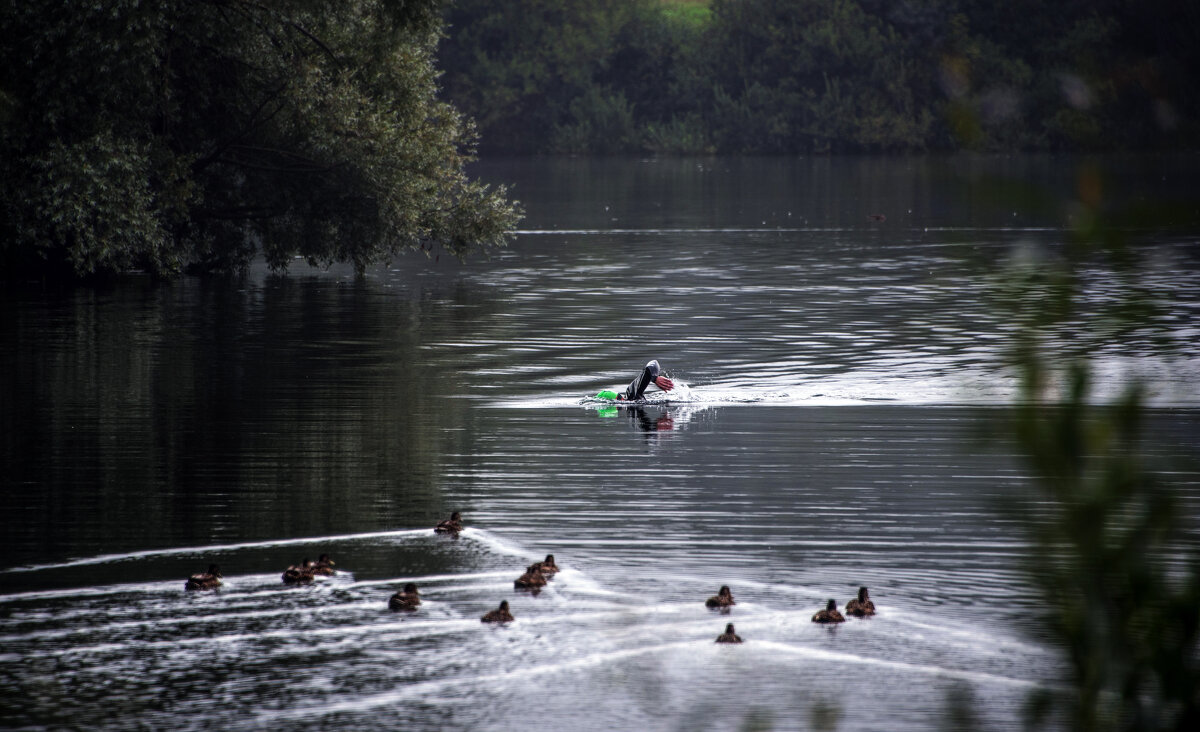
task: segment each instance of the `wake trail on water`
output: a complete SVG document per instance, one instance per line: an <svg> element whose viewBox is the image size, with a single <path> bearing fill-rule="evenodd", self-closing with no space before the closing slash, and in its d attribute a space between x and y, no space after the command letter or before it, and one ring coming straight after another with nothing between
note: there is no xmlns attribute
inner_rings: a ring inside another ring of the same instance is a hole
<svg viewBox="0 0 1200 732"><path fill-rule="evenodd" d="M372 580L357 581L353 583L352 587L367 587L389 585L401 585L411 582L421 585L421 592L425 593L424 584L449 581L460 582L465 580L492 579L512 576L512 571L494 571L492 572L483 572L456 574L414 575L392 578Z"/></svg>
<svg viewBox="0 0 1200 732"><path fill-rule="evenodd" d="M502 673L466 676L414 683L383 693L340 702L326 703L312 706L265 712L258 715L249 726L257 729L270 721L357 712L390 705L413 698L424 699L438 692L461 686L487 684L501 682L506 685L517 680L535 678L586 668L631 658L691 646L692 640L631 649L596 653L580 658L509 670Z"/></svg>
<svg viewBox="0 0 1200 732"><path fill-rule="evenodd" d="M528 548L523 547L487 530L471 527L466 527L460 536L478 543L498 554L511 556L533 561L544 559L545 554L539 554Z"/></svg>
<svg viewBox="0 0 1200 732"><path fill-rule="evenodd" d="M1032 688L1044 685L1027 679L929 664L908 663L778 641L748 639L740 646L723 648L714 643L711 629L716 619L704 620L693 620L676 629L691 631L697 638L625 648L597 650L576 657L509 669L497 674L468 674L449 678L406 684L386 692L311 706L262 712L254 719L253 727L280 720L313 718L345 713L354 713L403 703L413 699L428 700L433 696L465 687L491 687L496 685L509 688L526 680L617 663L647 655L663 656L671 653L687 651L694 661L726 653L753 655L784 653L810 659L939 677L953 678L980 684ZM751 629L761 624L742 619L738 625ZM641 640L638 634L621 638L628 642ZM525 625L541 625L552 621L543 619ZM579 621L579 616L565 619Z"/></svg>
<svg viewBox="0 0 1200 732"><path fill-rule="evenodd" d="M313 544L362 541L373 539L404 539L430 535L430 529L411 529L405 530L387 531L313 537L307 537L187 547L180 547L146 550L125 553L100 555L63 562L13 567L0 570L0 574L43 571L169 556L194 555L210 555L242 550Z"/></svg>
<svg viewBox="0 0 1200 732"><path fill-rule="evenodd" d="M999 675L951 668L937 665L915 664L869 657L805 646L773 641L755 641L755 644L771 650L785 652L819 660L872 666L902 671L969 680L979 683L1001 684L1033 688L1043 686L1040 682L1008 677Z"/></svg>
<svg viewBox="0 0 1200 732"><path fill-rule="evenodd" d="M284 539L134 551L80 558L62 562L31 565L1 569L0 573L29 573L134 561L164 557L199 555L206 557L238 551L300 545L356 542L380 539L394 540L433 539L436 535L429 529L402 530ZM126 583L96 587L85 587L0 594L0 602L77 597L99 597L115 594L158 594L177 591L187 577L151 582ZM533 561L543 557L485 530L467 527L460 533L460 537L481 544L492 552ZM221 590L226 592L238 586L254 585L268 587L279 582L279 574L225 575ZM460 575L437 575L378 580L368 582L377 585L410 581L425 582L496 577L510 574L503 572ZM353 576L347 570L339 570L332 578L321 577L318 586L334 578Z"/></svg>
<svg viewBox="0 0 1200 732"><path fill-rule="evenodd" d="M0 636L0 645L15 642L50 639L85 634L108 634L120 631L141 628L165 629L172 626L191 625L198 626L301 615L325 615L356 612L374 608L380 603L360 600L334 605L294 607L240 612L221 612L208 615L193 615L132 621L113 622L84 628L74 628ZM197 643L208 641L221 642L223 636L205 636L203 637L156 642L132 642L128 644L102 644L98 646L61 649L57 654L89 653L101 649L132 647L153 647L166 643Z"/></svg>
<svg viewBox="0 0 1200 732"><path fill-rule="evenodd" d="M926 616L894 608L888 610L888 620L923 631L935 633L942 642L954 643L978 652L1000 655L1016 650L1024 653L1049 655L1051 650L1013 637L1000 635L993 627L984 632L974 627L953 625L943 622L933 623L928 621ZM957 637L963 640L956 641Z"/></svg>
<svg viewBox="0 0 1200 732"><path fill-rule="evenodd" d="M1 595L0 602L28 601L0 621L0 664L19 664L34 656L85 669L128 667L130 673L170 673L181 665L309 662L331 690L280 708L264 710L261 704L220 721L226 727L257 728L274 721L323 719L411 702L436 703L438 695L460 700L484 692L505 695L527 681L657 656L665 663L726 665L731 657L777 662L780 656L990 685L1028 687L1039 684L1021 677L1023 667L1046 658L1043 650L967 622L938 624L916 609L880 603L875 619L851 619L837 630L811 623L811 616L831 593L828 588L813 585L727 578L740 600L730 614L705 609L704 598L716 590L713 576L657 571L630 590L623 575L616 583L604 580L606 564L590 572L561 555L562 569L538 595L515 591L512 584L522 565L544 558L545 537L528 545L487 529L467 527L454 539L479 548L469 554L484 564L477 571L413 573L359 580L347 569L303 587L285 587L276 572L228 576L216 592L193 593L183 590L183 579ZM10 570L28 572L177 555L207 555L294 545L357 542L442 545L448 540L429 529L400 530L173 548L104 555ZM351 679L364 662L384 664L395 683L384 692L361 694ZM389 611L388 595L410 581L418 585L424 601L414 613ZM479 616L503 597L511 601L516 620L501 627L480 623ZM738 647L717 646L713 640L730 620L747 641ZM954 668L956 656L987 661L977 668Z"/></svg>
<svg viewBox="0 0 1200 732"><path fill-rule="evenodd" d="M629 228L551 229L533 229L515 230L510 233L517 235L539 236L547 235L602 236L716 234L762 234L785 233L838 233L863 231L865 227L718 227L714 228ZM913 232L1050 232L1067 231L1066 227L1038 226L1017 227L1013 226L995 227L905 227L899 230ZM956 246L956 243L923 242L922 246Z"/></svg>

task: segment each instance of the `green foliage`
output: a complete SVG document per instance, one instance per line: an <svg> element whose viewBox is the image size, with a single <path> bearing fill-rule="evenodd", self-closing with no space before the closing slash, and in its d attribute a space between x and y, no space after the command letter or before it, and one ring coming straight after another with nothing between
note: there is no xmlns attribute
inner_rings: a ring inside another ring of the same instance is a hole
<svg viewBox="0 0 1200 732"><path fill-rule="evenodd" d="M715 152L715 148L709 138L707 129L698 115L690 115L684 118L674 117L662 124L653 122L647 124L642 132L643 145L647 151L656 153L686 155L711 154Z"/></svg>
<svg viewBox="0 0 1200 732"><path fill-rule="evenodd" d="M918 149L924 147L935 115L913 93L920 56L905 44L896 30L851 0L807 0L799 3L776 0L714 0L713 45L719 50L712 61L719 115L738 107L734 116L717 118L727 146L752 150L824 152L851 149ZM749 120L761 115L771 120L763 130L745 126Z"/></svg>
<svg viewBox="0 0 1200 732"><path fill-rule="evenodd" d="M55 139L34 164L31 187L25 202L31 216L42 225L29 231L31 244L49 258L59 249L82 272L120 271L138 267L172 270L178 267L178 254L173 250L165 224L178 210L170 210L170 201L164 201L161 217L156 194L148 184L153 174L148 148L106 132L71 145Z"/></svg>
<svg viewBox="0 0 1200 732"><path fill-rule="evenodd" d="M1027 390L1014 418L1015 432L1039 484L1035 511L1030 503L1024 519L1033 545L1027 568L1042 596L1045 610L1039 619L1066 653L1072 675L1072 691L1057 698L1049 690L1032 706L1043 714L1055 706L1067 712L1075 729L1195 729L1200 718L1200 559L1195 552L1179 550L1178 500L1143 467L1140 455L1140 393L1135 390L1109 408L1091 406L1086 366L1076 361L1060 390L1048 395L1037 361L1026 361Z"/></svg>
<svg viewBox="0 0 1200 732"><path fill-rule="evenodd" d="M599 89L592 88L571 102L568 108L569 118L565 124L555 126L552 147L552 151L569 153L580 152L611 153L628 149L636 138L632 107L622 93L608 94Z"/></svg>
<svg viewBox="0 0 1200 732"><path fill-rule="evenodd" d="M531 151L563 138L554 131L579 125L574 113L587 108L604 110L610 107L602 98L613 99L613 92L596 87L610 59L609 44L628 15L624 3L616 0L583 3L570 0L525 0L497 3L482 0L458 0L449 7L447 18L449 37L440 52L441 65L446 71L443 83L450 97L480 124L490 150ZM572 104L591 91L594 97L572 112Z"/></svg>
<svg viewBox="0 0 1200 732"><path fill-rule="evenodd" d="M440 64L446 71L443 81L447 96L480 124L485 150L499 152L618 152L642 149L648 126L691 115L699 107L693 93L698 82L694 69L704 8L684 13L667 13L659 0L605 0L587 3L576 0L515 0L501 4L480 0L457 0L447 9L448 36L440 48ZM654 139L661 141L661 127Z"/></svg>
<svg viewBox="0 0 1200 732"><path fill-rule="evenodd" d="M1187 3L1066 0L1049 8L1036 0L999 4L986 0L668 0L515 0L505 3L457 0L448 14L452 27L441 52L448 96L479 121L488 150L610 152L618 139L623 150L747 152L874 151L971 148L984 150L1125 148L1196 144L1200 139L1200 97L1190 82L1200 70L1200 12ZM611 135L612 104L622 97L630 106L633 134ZM590 110L607 117L592 124L578 116Z"/></svg>
<svg viewBox="0 0 1200 732"><path fill-rule="evenodd" d="M346 260L361 268L404 251L439 245L458 257L475 248L500 245L519 214L503 193L467 179L464 171L474 140L472 127L448 104L436 99L436 74L432 61L440 24L438 2L286 0L265 5L241 0L106 0L98 3L7 4L0 17L3 45L0 207L4 213L0 259L9 274L52 270L83 276L141 268L166 277L186 267L206 271L243 268L257 250L278 270L298 255L317 265Z"/></svg>
<svg viewBox="0 0 1200 732"><path fill-rule="evenodd" d="M664 0L662 11L663 16L668 22L696 30L701 29L711 20L711 10L708 0Z"/></svg>
<svg viewBox="0 0 1200 732"><path fill-rule="evenodd" d="M1179 501L1169 485L1143 461L1141 392L1136 384L1110 405L1099 405L1091 391L1090 360L1096 354L1123 347L1143 348L1157 340L1169 346L1169 318L1154 305L1164 299L1140 283L1137 252L1123 236L1125 219L1103 209L1099 174L1086 168L1080 172L1080 225L1060 252L1019 258L1004 281L1003 295L1022 333L1010 360L1022 377L1022 389L1009 426L1035 480L1033 495L1011 506L1029 535L1030 551L1025 567L1040 597L1034 620L1064 652L1071 675L1069 690L1040 692L1030 703L1031 722L1043 724L1051 713L1062 713L1077 730L1191 730L1200 725L1200 554L1183 539ZM1087 269L1119 284L1100 308L1082 306L1080 272Z"/></svg>

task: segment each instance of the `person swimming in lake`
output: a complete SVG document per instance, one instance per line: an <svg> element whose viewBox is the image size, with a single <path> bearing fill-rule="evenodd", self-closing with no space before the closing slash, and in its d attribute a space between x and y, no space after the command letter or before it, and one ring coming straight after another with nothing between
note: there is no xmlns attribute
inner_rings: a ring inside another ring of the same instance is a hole
<svg viewBox="0 0 1200 732"><path fill-rule="evenodd" d="M661 369L657 360L650 360L642 371L630 384L624 393L617 395L617 401L637 401L643 398L643 394L646 389L652 383L665 392L671 391L674 387L674 382L669 378L661 374Z"/></svg>

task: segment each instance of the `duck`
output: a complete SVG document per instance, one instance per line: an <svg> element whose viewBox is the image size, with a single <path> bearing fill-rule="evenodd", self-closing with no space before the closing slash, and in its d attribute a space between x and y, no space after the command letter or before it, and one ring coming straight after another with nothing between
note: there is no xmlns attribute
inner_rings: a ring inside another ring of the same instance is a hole
<svg viewBox="0 0 1200 732"><path fill-rule="evenodd" d="M193 591L214 589L222 585L222 575L217 564L210 564L207 572L194 574L188 577L185 583L185 590Z"/></svg>
<svg viewBox="0 0 1200 732"><path fill-rule="evenodd" d="M822 623L838 623L846 621L843 615L837 610L836 601L833 599L829 599L825 610L818 611L813 617L811 622Z"/></svg>
<svg viewBox="0 0 1200 732"><path fill-rule="evenodd" d="M335 563L328 554L321 554L316 562L311 568L314 575L331 576L336 574L336 570L334 569Z"/></svg>
<svg viewBox="0 0 1200 732"><path fill-rule="evenodd" d="M548 581L541 568L542 563L533 563L526 569L528 570L513 582L516 589L529 589L544 587Z"/></svg>
<svg viewBox="0 0 1200 732"><path fill-rule="evenodd" d="M314 566L308 558L305 558L300 565L293 565L288 567L282 575L282 581L286 584L311 584L314 580Z"/></svg>
<svg viewBox="0 0 1200 732"><path fill-rule="evenodd" d="M449 519L438 523L434 530L436 533L449 534L456 534L463 529L460 512L456 511L451 514Z"/></svg>
<svg viewBox="0 0 1200 732"><path fill-rule="evenodd" d="M736 603L728 586L723 585L719 589L718 594L708 598L705 602L706 607L715 609L728 608Z"/></svg>
<svg viewBox="0 0 1200 732"><path fill-rule="evenodd" d="M395 593L389 600L389 609L395 611L415 611L421 602L416 584L411 582L406 584L402 590Z"/></svg>
<svg viewBox="0 0 1200 732"><path fill-rule="evenodd" d="M716 639L715 643L742 643L743 639L735 633L734 625L730 623L725 627L725 632Z"/></svg>
<svg viewBox="0 0 1200 732"><path fill-rule="evenodd" d="M555 562L554 554L547 554L545 559L540 564L540 571L548 580L553 578L553 577L559 570Z"/></svg>
<svg viewBox="0 0 1200 732"><path fill-rule="evenodd" d="M872 213L874 214L869 214L867 218L872 221L881 223L886 221L886 215L882 213Z"/></svg>
<svg viewBox="0 0 1200 732"><path fill-rule="evenodd" d="M857 597L848 602L845 606L846 614L861 617L871 616L875 614L875 607L868 594L868 588L864 586L859 588Z"/></svg>
<svg viewBox="0 0 1200 732"><path fill-rule="evenodd" d="M500 622L509 622L515 620L509 609L509 604L507 600L503 600L500 604L498 608L487 613L481 617L481 622L487 623Z"/></svg>

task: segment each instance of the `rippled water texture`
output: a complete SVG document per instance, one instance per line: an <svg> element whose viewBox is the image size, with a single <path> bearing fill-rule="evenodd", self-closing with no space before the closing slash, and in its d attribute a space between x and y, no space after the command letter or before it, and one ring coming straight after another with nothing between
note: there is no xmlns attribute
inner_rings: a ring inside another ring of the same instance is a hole
<svg viewBox="0 0 1200 732"><path fill-rule="evenodd" d="M139 282L67 294L15 289L0 296L0 443L5 510L0 518L0 727L231 729L728 729L742 726L931 729L959 694L991 729L1017 728L1030 690L1060 683L1063 664L1040 630L1021 570L1021 534L997 507L1027 487L1023 465L994 427L1016 390L1000 359L1014 332L992 289L1005 262L1053 257L1073 226L1080 180L1099 175L1115 207L1170 201L1200 170L1186 159L1015 159L495 161L479 168L488 179L510 182L530 213L512 246L484 262L405 257L358 280L342 269L157 286ZM1139 280L1161 309L1160 333L1134 333L1094 356L1100 399L1117 394L1133 376L1148 382L1147 456L1179 490L1193 547L1200 510L1197 220L1187 209L1128 228L1145 266ZM586 401L601 388L622 388L648 359L657 357L681 388L636 410ZM879 615L828 628L809 621L830 597L842 604L868 585ZM1127 289L1099 263L1085 271L1082 323ZM284 567L329 552L340 572L300 588L281 583ZM564 570L538 595L515 591L512 580L550 552ZM185 577L219 563L226 581L216 592L184 592ZM416 613L389 612L387 597L411 580L425 598ZM738 601L727 615L703 605L725 583ZM468 526L456 539L431 530L455 509ZM507 599L517 620L499 627L478 619ZM728 646L712 642L730 621L746 643ZM1070 347L1071 326L1045 335Z"/></svg>

